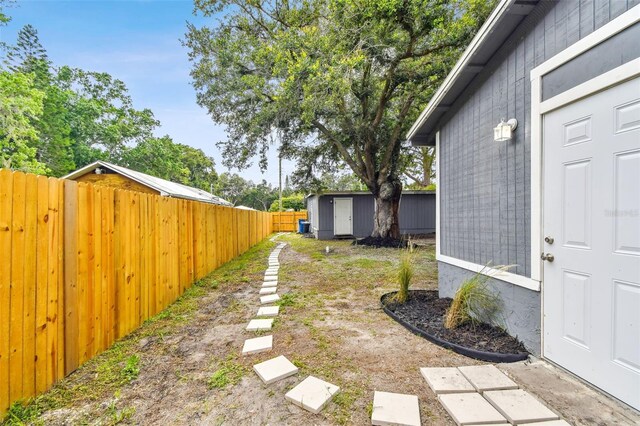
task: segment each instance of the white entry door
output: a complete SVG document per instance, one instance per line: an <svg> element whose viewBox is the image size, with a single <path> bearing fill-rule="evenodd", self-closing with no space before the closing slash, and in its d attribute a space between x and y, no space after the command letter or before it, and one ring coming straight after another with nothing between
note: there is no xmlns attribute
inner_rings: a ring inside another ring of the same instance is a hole
<svg viewBox="0 0 640 426"><path fill-rule="evenodd" d="M334 198L334 235L353 235L352 212L352 198Z"/></svg>
<svg viewBox="0 0 640 426"><path fill-rule="evenodd" d="M554 257L544 262L544 356L635 408L640 410L640 78L635 78L544 115L543 148L544 152L543 229L545 240L542 244L545 254L549 253Z"/></svg>

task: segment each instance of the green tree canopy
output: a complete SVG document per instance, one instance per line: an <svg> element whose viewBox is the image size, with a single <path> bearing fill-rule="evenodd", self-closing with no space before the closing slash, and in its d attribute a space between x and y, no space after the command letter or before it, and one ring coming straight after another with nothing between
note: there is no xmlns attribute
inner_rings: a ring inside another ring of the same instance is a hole
<svg viewBox="0 0 640 426"><path fill-rule="evenodd" d="M175 143L168 135L160 138L149 138L139 143L131 149L124 151L120 164L135 170L175 182L202 189L209 192L218 179L214 167L214 162L212 158L207 156L200 150L184 145Z"/></svg>
<svg viewBox="0 0 640 426"><path fill-rule="evenodd" d="M282 211L290 210L299 211L305 209L304 194L294 194L289 196L282 198ZM271 205L269 211L274 212L280 211L280 204L279 199L275 199Z"/></svg>
<svg viewBox="0 0 640 426"><path fill-rule="evenodd" d="M493 3L480 0L340 0L275 2L247 0L196 0L196 9L207 16L223 12L224 18L217 26L200 28L190 25L186 41L193 62L192 77L199 104L207 109L216 122L227 125L229 140L221 143L226 161L240 167L247 166L254 155L260 155L264 161L266 149L276 135L282 156L299 158L299 177L311 176L320 169L344 162L374 195L376 202L373 236L399 237L397 214L401 190L399 160L402 138L461 51L490 10Z"/></svg>
<svg viewBox="0 0 640 426"><path fill-rule="evenodd" d="M38 138L38 133L33 123L43 112L44 93L35 87L32 75L0 71L0 167L10 167L33 173L46 173L46 165L36 159L37 150L29 144Z"/></svg>

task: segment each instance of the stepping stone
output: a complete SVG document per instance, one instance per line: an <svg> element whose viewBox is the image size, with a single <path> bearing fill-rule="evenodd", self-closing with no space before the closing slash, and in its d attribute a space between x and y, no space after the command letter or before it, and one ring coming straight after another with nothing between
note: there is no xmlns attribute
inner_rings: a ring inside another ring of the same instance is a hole
<svg viewBox="0 0 640 426"><path fill-rule="evenodd" d="M518 389L518 385L510 379L503 373L493 365L481 365L477 366L457 367L460 371L475 388L478 392L483 393L484 391L497 390L503 390Z"/></svg>
<svg viewBox="0 0 640 426"><path fill-rule="evenodd" d="M275 294L277 291L277 287L268 287L264 288L261 288L259 292L260 295L264 295Z"/></svg>
<svg viewBox="0 0 640 426"><path fill-rule="evenodd" d="M298 372L298 368L283 355L277 357L255 365L252 367L256 373L264 383L268 385L277 381L293 375Z"/></svg>
<svg viewBox="0 0 640 426"><path fill-rule="evenodd" d="M559 419L561 420L555 420L540 422L536 422L527 424L527 426L572 426L567 421L563 420Z"/></svg>
<svg viewBox="0 0 640 426"><path fill-rule="evenodd" d="M280 298L277 294L270 294L272 295L268 295L260 297L260 303L263 304L273 303L281 299Z"/></svg>
<svg viewBox="0 0 640 426"><path fill-rule="evenodd" d="M266 306L264 307L260 307L257 312L256 316L277 316L279 312L279 306Z"/></svg>
<svg viewBox="0 0 640 426"><path fill-rule="evenodd" d="M265 276L264 279L265 283L267 281L277 281L278 279L278 277L276 276Z"/></svg>
<svg viewBox="0 0 640 426"><path fill-rule="evenodd" d="M439 394L454 393L475 392L475 388L473 386L462 374L457 368L454 367L450 368L421 368L420 370L422 375L434 393Z"/></svg>
<svg viewBox="0 0 640 426"><path fill-rule="evenodd" d="M486 391L483 395L486 399L492 405L513 424L528 423L559 419L559 416L537 400L535 397L520 388L515 390Z"/></svg>
<svg viewBox="0 0 640 426"><path fill-rule="evenodd" d="M438 398L446 410L458 426L469 425L500 424L506 424L508 420L499 412L486 400L478 393L446 394L438 395Z"/></svg>
<svg viewBox="0 0 640 426"><path fill-rule="evenodd" d="M251 319L245 330L249 331L270 330L272 327L273 323L273 319Z"/></svg>
<svg viewBox="0 0 640 426"><path fill-rule="evenodd" d="M307 410L315 414L319 413L335 394L339 392L339 387L312 376L309 376L295 387L285 394L285 398L294 404Z"/></svg>
<svg viewBox="0 0 640 426"><path fill-rule="evenodd" d="M374 391L374 397L372 415L372 425L378 425L385 426L389 425L410 426L421 426L418 396L411 395Z"/></svg>
<svg viewBox="0 0 640 426"><path fill-rule="evenodd" d="M279 267L271 267L266 269L265 273L270 272L276 272L276 274L279 270Z"/></svg>
<svg viewBox="0 0 640 426"><path fill-rule="evenodd" d="M278 281L267 281L262 284L262 288L275 287L278 285Z"/></svg>
<svg viewBox="0 0 640 426"><path fill-rule="evenodd" d="M245 340L242 351L242 355L247 355L259 353L272 350L273 336L269 335L270 336L263 336L255 338Z"/></svg>

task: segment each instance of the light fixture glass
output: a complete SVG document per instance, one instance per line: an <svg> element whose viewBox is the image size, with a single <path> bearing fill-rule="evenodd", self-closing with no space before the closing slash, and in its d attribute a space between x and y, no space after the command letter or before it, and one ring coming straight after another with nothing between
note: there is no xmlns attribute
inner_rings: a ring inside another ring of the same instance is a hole
<svg viewBox="0 0 640 426"><path fill-rule="evenodd" d="M517 128L517 124L518 124L516 119L511 119L505 122L502 118L501 121L494 129L494 141L499 142L503 142L512 139L513 135L513 131Z"/></svg>

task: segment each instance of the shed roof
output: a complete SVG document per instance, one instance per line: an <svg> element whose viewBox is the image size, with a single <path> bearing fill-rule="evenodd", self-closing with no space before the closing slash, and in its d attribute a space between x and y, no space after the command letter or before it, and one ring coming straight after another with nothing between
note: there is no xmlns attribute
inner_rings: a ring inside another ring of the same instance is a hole
<svg viewBox="0 0 640 426"><path fill-rule="evenodd" d="M170 181L106 162L104 161L96 161L69 174L63 177L65 179L74 179L91 172L100 167L109 169L116 173L120 174L141 184L158 191L164 196L187 199L227 206L232 206L231 203L206 191Z"/></svg>
<svg viewBox="0 0 640 426"><path fill-rule="evenodd" d="M306 198L310 198L316 196L325 196L348 195L374 195L368 191L329 191L331 192L326 192L310 194L307 195ZM403 190L401 195L422 194L435 194L435 191L419 190Z"/></svg>
<svg viewBox="0 0 640 426"><path fill-rule="evenodd" d="M433 96L429 103L409 130L406 137L415 145L433 145L436 127L440 119L451 107L458 97L483 68L521 22L538 4L540 0L501 0L487 19L442 84Z"/></svg>

